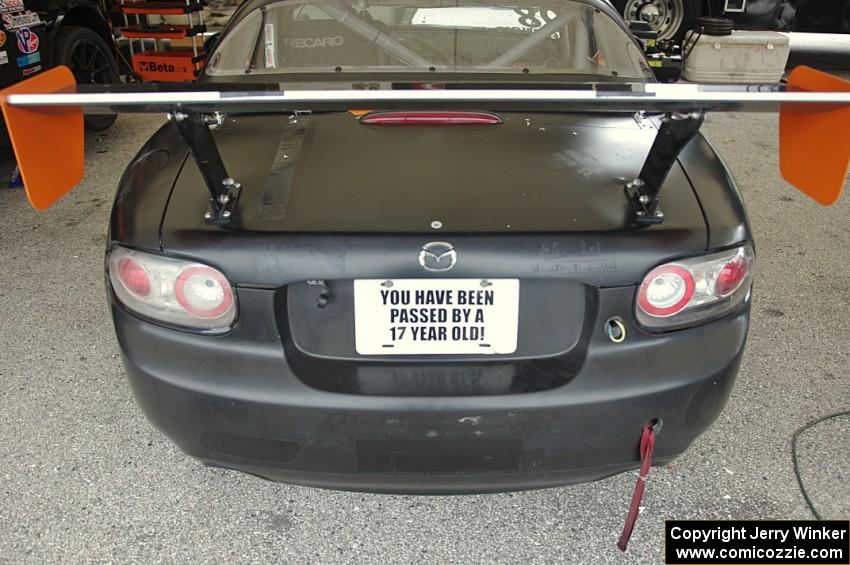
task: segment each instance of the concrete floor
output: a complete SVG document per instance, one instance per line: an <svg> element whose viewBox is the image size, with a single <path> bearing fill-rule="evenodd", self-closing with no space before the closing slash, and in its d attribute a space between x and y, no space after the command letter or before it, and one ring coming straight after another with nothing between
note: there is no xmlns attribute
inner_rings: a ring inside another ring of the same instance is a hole
<svg viewBox="0 0 850 565"><path fill-rule="evenodd" d="M591 484L532 492L463 497L380 496L326 491L271 483L234 472L204 468L178 451L138 412L125 379L103 294L102 255L110 202L121 171L156 124L150 117L121 117L110 133L89 140L85 183L48 212L31 211L20 190L0 191L0 562L113 561L223 561L309 563L661 563L664 518L810 518L791 471L790 438L795 429L817 416L850 408L850 193L837 206L824 210L781 181L776 163L776 116L767 115L711 115L704 131L724 154L745 195L758 243L758 267L751 337L736 388L718 423L669 467L654 470L628 555L615 548L635 477L629 473ZM850 517L850 416L807 431L801 441L802 467L816 504L827 517ZM12 165L7 162L0 169L4 177Z"/></svg>

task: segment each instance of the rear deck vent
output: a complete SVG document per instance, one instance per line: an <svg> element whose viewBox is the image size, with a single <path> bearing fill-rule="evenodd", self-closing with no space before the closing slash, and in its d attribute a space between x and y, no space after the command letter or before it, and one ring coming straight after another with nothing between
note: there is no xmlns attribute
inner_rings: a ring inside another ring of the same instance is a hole
<svg viewBox="0 0 850 565"><path fill-rule="evenodd" d="M441 440L437 441L423 440L357 440L357 461L359 470L367 472L395 472L440 473L504 471L513 471L518 470L522 443L519 437L495 440Z"/></svg>
<svg viewBox="0 0 850 565"><path fill-rule="evenodd" d="M296 441L266 439L235 435L217 432L206 431L201 434L200 444L204 449L225 455L250 460L258 460L281 463L291 462L299 452L299 445Z"/></svg>

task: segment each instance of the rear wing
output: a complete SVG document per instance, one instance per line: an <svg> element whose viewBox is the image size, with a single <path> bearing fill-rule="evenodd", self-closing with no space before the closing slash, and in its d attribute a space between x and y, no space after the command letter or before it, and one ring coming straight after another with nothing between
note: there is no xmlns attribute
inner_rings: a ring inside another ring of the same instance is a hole
<svg viewBox="0 0 850 565"><path fill-rule="evenodd" d="M684 84L597 84L578 89L520 90L398 90L376 91L344 90L234 90L232 85L188 85L174 90L141 91L129 85L118 85L97 91L78 92L71 72L65 67L57 67L1 91L0 102L28 197L35 209L46 209L81 181L83 173L83 113L122 112L145 112L166 113L198 164L210 193L210 205L204 220L213 223L227 223L242 191L239 182L228 176L205 118L215 112L233 113L338 111L406 109L481 109L500 111L591 112L603 111L664 113L661 126L641 171L624 187L638 225L663 222L659 201L660 188L682 150L697 133L707 111L741 111L780 112L780 169L785 179L819 203L829 206L839 198L850 164L850 82L807 67L798 67L789 74L787 85L724 86Z"/></svg>

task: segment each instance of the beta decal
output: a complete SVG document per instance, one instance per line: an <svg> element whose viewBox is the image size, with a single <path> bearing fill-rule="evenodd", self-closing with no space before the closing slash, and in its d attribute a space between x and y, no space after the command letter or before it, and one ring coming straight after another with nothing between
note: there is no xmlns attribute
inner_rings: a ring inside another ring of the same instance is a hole
<svg viewBox="0 0 850 565"><path fill-rule="evenodd" d="M173 65L165 63L159 63L152 61L139 61L139 67L141 71L152 72L163 72L172 73L176 71L175 67Z"/></svg>
<svg viewBox="0 0 850 565"><path fill-rule="evenodd" d="M4 65L8 63L9 62L8 55L6 51L0 51L0 65Z"/></svg>
<svg viewBox="0 0 850 565"><path fill-rule="evenodd" d="M16 31L17 42L18 50L24 54L31 54L36 52L39 47L39 42L38 35L34 33L28 28L23 28Z"/></svg>
<svg viewBox="0 0 850 565"><path fill-rule="evenodd" d="M40 53L37 52L29 55L24 55L17 57L17 65L20 69L41 62Z"/></svg>
<svg viewBox="0 0 850 565"><path fill-rule="evenodd" d="M42 23L38 15L38 14L28 10L20 14L3 13L2 16L3 23L6 29L9 30L32 27Z"/></svg>
<svg viewBox="0 0 850 565"><path fill-rule="evenodd" d="M0 30L0 48L4 47L6 42L6 34L4 31Z"/></svg>

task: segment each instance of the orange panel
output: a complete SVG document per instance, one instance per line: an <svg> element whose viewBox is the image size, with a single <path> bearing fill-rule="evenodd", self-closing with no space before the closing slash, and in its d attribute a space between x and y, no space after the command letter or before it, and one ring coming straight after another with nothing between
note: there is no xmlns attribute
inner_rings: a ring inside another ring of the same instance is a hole
<svg viewBox="0 0 850 565"><path fill-rule="evenodd" d="M35 209L46 209L82 181L84 164L84 142L83 115L81 107L56 107L22 108L9 106L6 102L6 94L44 94L62 91L73 91L77 85L70 70L64 66L57 66L0 91L0 103L29 201Z"/></svg>
<svg viewBox="0 0 850 565"><path fill-rule="evenodd" d="M850 165L850 107L833 104L791 104L782 104L780 115L780 169L785 179L813 199L823 205L832 205L838 198L844 185ZM850 82L814 69L800 66L794 69L788 77L788 91L818 91L837 92L850 91Z"/></svg>
<svg viewBox="0 0 850 565"><path fill-rule="evenodd" d="M156 26L140 25L125 26L121 30L121 35L128 38L180 39L192 35L191 31L196 28L185 25L160 25Z"/></svg>
<svg viewBox="0 0 850 565"><path fill-rule="evenodd" d="M182 8L176 8L172 9L168 8L130 8L126 7L122 9L122 13L128 14L151 15L182 15L186 13Z"/></svg>
<svg viewBox="0 0 850 565"><path fill-rule="evenodd" d="M126 14L179 15L201 11L204 6L199 2L195 2L188 4L180 0L168 0L158 1L143 0L132 2L125 2L120 7L120 11Z"/></svg>

